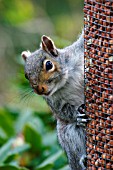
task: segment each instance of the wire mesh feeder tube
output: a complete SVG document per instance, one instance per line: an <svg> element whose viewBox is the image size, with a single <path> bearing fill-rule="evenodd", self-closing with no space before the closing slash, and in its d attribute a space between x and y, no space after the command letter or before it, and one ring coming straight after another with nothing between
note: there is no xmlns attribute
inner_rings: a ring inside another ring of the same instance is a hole
<svg viewBox="0 0 113 170"><path fill-rule="evenodd" d="M86 112L88 115L93 120L88 124L87 129L87 154L88 158L87 165L87 170L113 170L113 0L85 0L84 7L84 24L85 36L84 34L85 40L85 74L86 82L85 86L86 106Z"/></svg>

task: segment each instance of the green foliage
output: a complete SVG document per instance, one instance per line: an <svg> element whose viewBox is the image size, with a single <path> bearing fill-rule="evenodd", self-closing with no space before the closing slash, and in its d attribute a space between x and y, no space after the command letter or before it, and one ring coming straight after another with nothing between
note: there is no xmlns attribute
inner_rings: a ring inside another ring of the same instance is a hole
<svg viewBox="0 0 113 170"><path fill-rule="evenodd" d="M16 113L12 112L13 108L6 108L8 109L3 109L0 111L0 115L4 115L4 117L0 118L0 146L1 144L0 151L0 170L11 170L22 170L26 169L20 167L25 167L30 170L30 169L39 170L48 170L57 169L63 167L66 162L66 159L64 155L58 146L56 139L56 132L53 132L51 125L47 124L43 122L41 114L40 115L36 112L31 109L22 110L20 113L20 111ZM47 113L43 114L43 116L46 116L46 119L49 118ZM59 158L62 160L60 164L58 163L57 162Z"/></svg>
<svg viewBox="0 0 113 170"><path fill-rule="evenodd" d="M33 6L30 0L19 1L17 0L9 0L11 1L5 0L6 1L2 0L1 0L1 4L0 9L1 19L3 23L7 23L13 25L15 25L25 21L33 17L34 11L33 13L34 9Z"/></svg>
<svg viewBox="0 0 113 170"><path fill-rule="evenodd" d="M29 170L27 168L17 167L19 166L6 165L4 165L0 167L0 170Z"/></svg>

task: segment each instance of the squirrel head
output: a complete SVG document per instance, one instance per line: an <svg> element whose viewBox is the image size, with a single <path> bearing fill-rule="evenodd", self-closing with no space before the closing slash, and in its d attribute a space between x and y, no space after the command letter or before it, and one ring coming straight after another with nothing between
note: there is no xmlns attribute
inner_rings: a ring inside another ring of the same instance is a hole
<svg viewBox="0 0 113 170"><path fill-rule="evenodd" d="M68 72L65 68L65 66L66 65L62 64L61 55L59 51L55 46L53 41L48 37L44 35L43 35L41 39L41 48L38 50L32 53L31 53L28 51L26 51L22 52L22 56L25 62L25 76L29 81L29 82L35 93L39 94L40 95L50 96L62 87L64 86L68 77Z"/></svg>

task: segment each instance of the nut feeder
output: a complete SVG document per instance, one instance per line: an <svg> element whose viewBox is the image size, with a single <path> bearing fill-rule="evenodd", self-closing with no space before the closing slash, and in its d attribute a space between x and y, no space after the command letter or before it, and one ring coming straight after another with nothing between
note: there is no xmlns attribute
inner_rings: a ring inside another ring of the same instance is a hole
<svg viewBox="0 0 113 170"><path fill-rule="evenodd" d="M86 78L85 85L85 93L86 113L91 119L87 126L87 158L88 156L87 165L87 170L109 170L113 169L113 0L84 0L84 35L85 41L84 39L85 53L85 80Z"/></svg>

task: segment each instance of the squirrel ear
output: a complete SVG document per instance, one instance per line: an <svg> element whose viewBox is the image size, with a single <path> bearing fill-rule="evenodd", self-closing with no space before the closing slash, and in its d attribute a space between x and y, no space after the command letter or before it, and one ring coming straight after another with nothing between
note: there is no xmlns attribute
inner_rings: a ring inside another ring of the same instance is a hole
<svg viewBox="0 0 113 170"><path fill-rule="evenodd" d="M58 52L55 46L53 41L48 37L44 35L41 37L41 42L42 40L41 45L42 49L47 52L53 55L54 56L58 56Z"/></svg>
<svg viewBox="0 0 113 170"><path fill-rule="evenodd" d="M31 52L29 51L23 51L21 55L24 60L25 62L26 60L31 54Z"/></svg>

